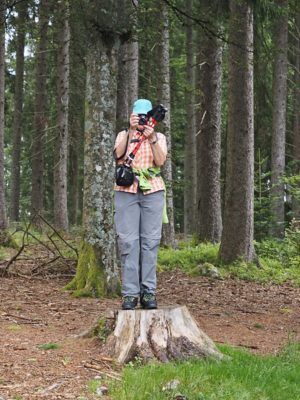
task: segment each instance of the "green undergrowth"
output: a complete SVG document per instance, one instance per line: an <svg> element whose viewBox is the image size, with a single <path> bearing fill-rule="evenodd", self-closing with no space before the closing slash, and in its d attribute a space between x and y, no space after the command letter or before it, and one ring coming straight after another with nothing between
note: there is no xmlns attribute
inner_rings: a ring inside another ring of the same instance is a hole
<svg viewBox="0 0 300 400"><path fill-rule="evenodd" d="M33 226L29 226L28 233L25 223L21 223L17 224L12 224L8 231L11 240L7 246L0 246L0 260L6 260L10 258L12 250L18 250L23 245L25 245L27 255L36 255L36 250L33 245L45 246L53 249L53 251L67 259L76 259L76 253L74 249L78 250L80 242L73 232L67 235L63 233L58 235L51 229L45 229L42 231L37 229Z"/></svg>
<svg viewBox="0 0 300 400"><path fill-rule="evenodd" d="M180 269L191 275L204 275L221 278L236 278L264 283L272 282L278 284L289 282L296 286L300 286L300 234L293 237L287 234L285 240L266 240L254 243L261 266L259 269L255 263L248 263L242 260L238 260L233 263L224 265L220 261L218 256L219 248L219 244L205 243L198 244L192 241L180 243L178 249L163 248L159 250L158 263L158 271L168 271L176 269Z"/></svg>
<svg viewBox="0 0 300 400"><path fill-rule="evenodd" d="M9 257L10 253L10 249L4 246L0 246L0 261L7 260Z"/></svg>
<svg viewBox="0 0 300 400"><path fill-rule="evenodd" d="M178 398L192 400L300 400L300 387L299 383L300 369L300 344L289 345L281 354L274 356L257 356L246 351L225 346L220 346L221 351L231 357L223 361L191 361L163 364L154 363L143 366L139 364L125 367L123 371L123 377L122 382L111 382L109 392L112 400L169 400Z"/></svg>

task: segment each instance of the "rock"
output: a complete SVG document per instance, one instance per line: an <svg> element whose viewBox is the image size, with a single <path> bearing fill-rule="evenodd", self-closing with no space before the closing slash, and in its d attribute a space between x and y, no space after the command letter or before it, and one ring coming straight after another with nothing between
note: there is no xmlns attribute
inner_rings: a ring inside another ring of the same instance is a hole
<svg viewBox="0 0 300 400"><path fill-rule="evenodd" d="M173 390L175 390L178 386L180 383L180 381L178 380L173 380L169 382L162 388L162 391Z"/></svg>
<svg viewBox="0 0 300 400"><path fill-rule="evenodd" d="M200 275L210 277L214 279L221 279L221 275L219 271L213 264L206 262L206 263L198 265L197 268L199 272Z"/></svg>
<svg viewBox="0 0 300 400"><path fill-rule="evenodd" d="M96 391L97 396L99 396L100 397L108 394L108 388L105 386L100 386L102 387L98 387Z"/></svg>
<svg viewBox="0 0 300 400"><path fill-rule="evenodd" d="M175 394L174 400L188 400L187 397L179 393Z"/></svg>

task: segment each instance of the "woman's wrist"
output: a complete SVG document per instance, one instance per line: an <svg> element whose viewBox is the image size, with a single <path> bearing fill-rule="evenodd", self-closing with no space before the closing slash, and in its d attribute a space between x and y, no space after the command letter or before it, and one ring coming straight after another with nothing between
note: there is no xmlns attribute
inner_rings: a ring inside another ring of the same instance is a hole
<svg viewBox="0 0 300 400"><path fill-rule="evenodd" d="M153 136L149 141L150 144L154 144L157 143L158 139L157 135L155 133Z"/></svg>

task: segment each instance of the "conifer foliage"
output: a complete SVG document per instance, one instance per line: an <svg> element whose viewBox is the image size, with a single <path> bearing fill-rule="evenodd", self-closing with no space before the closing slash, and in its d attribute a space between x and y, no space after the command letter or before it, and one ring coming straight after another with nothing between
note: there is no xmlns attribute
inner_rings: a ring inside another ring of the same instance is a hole
<svg viewBox="0 0 300 400"><path fill-rule="evenodd" d="M133 102L136 98L149 98L153 104L163 103L168 109L167 118L157 129L167 136L169 154L163 172L167 189L166 195L169 223L164 229L163 245L176 247L176 235L194 236L200 241L221 242L219 258L225 263L241 257L248 261L255 259L253 238L261 240L268 235L282 239L291 221L294 227L299 223L300 198L299 157L299 81L300 35L299 24L300 6L297 0L284 0L256 2L248 0L213 1L153 0L96 1L76 0L23 0L19 1L1 0L0 5L0 226L2 234L14 222L22 223L40 213L62 233L67 233L76 225L83 227L82 242L78 273L70 285L77 290L91 291L98 295L111 294L118 290L112 206L113 200L114 164L112 153L116 133L127 126ZM101 276L102 286L97 286L95 276Z"/></svg>

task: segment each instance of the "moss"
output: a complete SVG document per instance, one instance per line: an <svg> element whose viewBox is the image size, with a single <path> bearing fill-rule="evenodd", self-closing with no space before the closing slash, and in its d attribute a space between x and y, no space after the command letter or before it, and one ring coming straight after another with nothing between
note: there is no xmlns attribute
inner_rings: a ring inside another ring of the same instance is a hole
<svg viewBox="0 0 300 400"><path fill-rule="evenodd" d="M112 331L112 328L106 318L100 318L94 330L93 335L98 337L101 340L105 342L107 338Z"/></svg>
<svg viewBox="0 0 300 400"><path fill-rule="evenodd" d="M85 241L82 241L80 248L76 274L72 281L64 287L67 290L73 290L76 297L103 297L107 296L107 289L106 278L104 268L99 261L94 247Z"/></svg>
<svg viewBox="0 0 300 400"><path fill-rule="evenodd" d="M0 232L0 246L11 248L13 248L17 249L18 248L18 244L17 243L13 238L11 234L6 230L4 230Z"/></svg>
<svg viewBox="0 0 300 400"><path fill-rule="evenodd" d="M190 241L179 243L179 248L175 250L171 249L160 249L158 257L158 271L169 271L178 268L193 276L204 275L220 279L229 277L264 283L268 282L272 283L281 284L285 282L290 282L296 286L300 286L300 277L299 273L300 259L296 246L288 246L287 241L275 242L274 240L264 241L256 244L257 252L260 258L261 268L257 268L255 263L248 263L241 259L226 265L222 264L218 258L219 245L210 243L201 243L192 248Z"/></svg>
<svg viewBox="0 0 300 400"><path fill-rule="evenodd" d="M84 288L80 289L76 289L76 286L73 290L73 294L72 292L73 297L78 298L91 297L95 297L93 292L91 290ZM76 281L75 282L76 284Z"/></svg>

